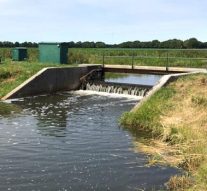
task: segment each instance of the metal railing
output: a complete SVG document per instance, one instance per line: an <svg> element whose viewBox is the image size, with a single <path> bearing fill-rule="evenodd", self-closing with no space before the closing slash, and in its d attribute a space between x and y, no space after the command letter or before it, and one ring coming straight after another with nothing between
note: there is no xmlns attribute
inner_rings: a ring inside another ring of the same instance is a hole
<svg viewBox="0 0 207 191"><path fill-rule="evenodd" d="M130 65L133 69L135 65L145 65L150 62L149 59L153 62L158 63L157 66L162 66L167 68L170 67L190 67L203 68L207 68L207 49L110 49L102 51L102 55L98 54L96 58L102 59L102 65L109 64L111 60L122 60L127 59L126 65ZM128 53L128 55L119 55L119 51L120 51L124 54L124 50L126 54ZM139 60L139 63L137 64L137 60ZM111 55L111 52L113 52L113 55ZM119 62L115 63L119 65ZM153 64L154 67L157 64ZM116 54L117 51L117 56Z"/></svg>

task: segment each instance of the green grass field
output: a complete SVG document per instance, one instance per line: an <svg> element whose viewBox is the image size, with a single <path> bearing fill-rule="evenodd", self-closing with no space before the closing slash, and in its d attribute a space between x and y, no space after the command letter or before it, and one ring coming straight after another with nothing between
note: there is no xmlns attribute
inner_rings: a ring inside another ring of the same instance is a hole
<svg viewBox="0 0 207 191"><path fill-rule="evenodd" d="M198 67L207 68L207 49L148 49L125 49L103 48L104 49L98 48L71 48L68 52L68 64L80 64L84 63L97 64L121 64L126 65L149 66L167 66L171 67L175 66L184 67ZM29 48L28 51L29 58L28 59L29 62L38 62L38 48ZM7 48L0 48L0 56L4 58L12 58L10 53L11 49Z"/></svg>
<svg viewBox="0 0 207 191"><path fill-rule="evenodd" d="M171 67L175 66L186 67L207 67L207 50L189 50L157 49L90 49L84 48L86 49L69 49L69 53L70 63L75 63L73 62L81 63L114 64L138 65L143 66L147 65L148 66L167 66Z"/></svg>

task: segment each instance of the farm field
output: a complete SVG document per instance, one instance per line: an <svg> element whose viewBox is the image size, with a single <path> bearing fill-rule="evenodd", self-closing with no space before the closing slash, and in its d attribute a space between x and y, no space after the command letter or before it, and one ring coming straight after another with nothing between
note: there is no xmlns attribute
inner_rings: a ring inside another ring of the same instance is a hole
<svg viewBox="0 0 207 191"><path fill-rule="evenodd" d="M186 67L207 68L207 49L126 49L104 48L69 48L68 53L68 64L80 64L84 63L97 64L121 64L126 65L149 66L163 66L174 67L172 66L181 67ZM28 62L38 62L38 48L28 48ZM7 58L11 58L11 48L0 48L0 56L3 60Z"/></svg>
<svg viewBox="0 0 207 191"><path fill-rule="evenodd" d="M69 62L72 63L76 62L80 64L81 63L86 63L109 64L120 64L127 65L148 66L167 66L171 67L175 66L184 67L207 67L207 50L205 49L166 49L86 49L88 48L82 49L75 48L73 49L69 49Z"/></svg>

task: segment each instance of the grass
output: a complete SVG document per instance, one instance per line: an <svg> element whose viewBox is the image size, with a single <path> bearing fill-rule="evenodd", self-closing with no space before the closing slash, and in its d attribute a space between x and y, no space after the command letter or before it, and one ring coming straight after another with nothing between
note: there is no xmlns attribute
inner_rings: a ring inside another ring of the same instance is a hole
<svg viewBox="0 0 207 191"><path fill-rule="evenodd" d="M171 178L170 179L167 184L167 186L166 184L168 190L175 190L175 188L180 191L181 190L187 189L193 186L194 182L194 180L192 178L184 176L175 176Z"/></svg>
<svg viewBox="0 0 207 191"><path fill-rule="evenodd" d="M167 64L170 67L176 66L183 67L202 67L207 68L207 49L196 49L192 50L182 49L128 49L103 48L70 48L68 51L68 64L80 64L84 63L97 64L103 64L103 55L104 57L104 64L114 64L133 65L132 64L139 66L162 66L166 67ZM28 48L28 60L31 62L37 62L39 54L37 48ZM0 57L7 58L11 58L11 48L0 48Z"/></svg>
<svg viewBox="0 0 207 191"><path fill-rule="evenodd" d="M30 61L24 62L14 62L9 59L7 59L1 64L0 65L0 99L12 90L29 78L36 73L42 69L46 67L65 67L68 65L52 64L43 64L35 62L28 62Z"/></svg>
<svg viewBox="0 0 207 191"><path fill-rule="evenodd" d="M183 77L174 82L170 83L167 87L164 87L153 96L138 109L131 113L125 113L121 119L121 123L124 127L128 128L138 137L135 141L135 145L138 150L152 155L149 161L152 165L157 162L167 164L181 168L188 172L188 176L176 177L172 177L168 183L169 190L207 190L207 120L207 74L197 74ZM142 139L146 141L140 141L140 132L144 132L147 132L148 136ZM193 185L189 182L193 180Z"/></svg>
<svg viewBox="0 0 207 191"><path fill-rule="evenodd" d="M74 63L92 63L103 64L103 55L104 57L104 64L120 64L129 65L133 64L139 66L165 66L167 65L171 67L175 66L184 67L207 67L207 50L203 49L204 50L190 50L156 49L117 49L107 48L103 49L91 48L83 48L85 49L77 48L69 49L69 62Z"/></svg>
<svg viewBox="0 0 207 191"><path fill-rule="evenodd" d="M151 99L140 108L140 109L135 112L131 113L125 113L122 117L121 121L124 126L130 127L130 129L134 130L134 133L138 132L136 131L138 130L150 132L152 137L160 136L163 132L162 124L160 122L160 118L163 113L164 109L168 107L171 107L170 103L167 103L166 99L167 100L175 94L175 91L171 88L165 87L167 88L164 88L160 91L153 95ZM137 129L137 125L139 125L139 129ZM163 104L164 99L165 100L165 104Z"/></svg>

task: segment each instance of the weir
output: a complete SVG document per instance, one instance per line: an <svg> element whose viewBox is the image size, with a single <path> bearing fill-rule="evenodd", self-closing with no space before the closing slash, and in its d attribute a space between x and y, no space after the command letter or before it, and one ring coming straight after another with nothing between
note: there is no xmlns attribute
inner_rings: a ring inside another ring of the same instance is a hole
<svg viewBox="0 0 207 191"><path fill-rule="evenodd" d="M119 83L110 84L104 81L104 73L123 73L128 74L151 75L158 76L165 74L182 73L199 72L203 72L207 70L201 69L184 68L180 68L148 67L141 67L135 66L130 69L129 66L120 65L122 66L106 65L103 66L99 65L81 64L80 66L76 67L50 68L46 68L40 71L36 74L21 84L2 98L2 100L12 99L17 98L38 95L47 94L51 94L56 92L65 91L72 91L82 89L86 90L88 89L92 89L95 91L112 92L122 94L137 95L141 95L145 96L153 86L149 87L141 84L146 84L138 81L136 86L132 85L130 81L126 84L117 84Z"/></svg>
<svg viewBox="0 0 207 191"><path fill-rule="evenodd" d="M87 74L84 76L80 78L81 86L80 85L80 90L90 90L98 92L103 92L120 94L124 94L143 97L152 89L155 84L150 86L151 85L144 85L139 83L139 80L137 84L125 83L117 83L105 82L104 79L104 74L107 73L133 74L146 75L150 75L159 76L173 74L181 74L199 71L199 69L186 68L172 67L161 67L139 66L133 66L133 67L122 65L103 65L102 68L92 70Z"/></svg>
<svg viewBox="0 0 207 191"><path fill-rule="evenodd" d="M87 90L99 92L113 93L118 94L131 95L135 96L144 97L147 93L153 86L151 85L134 84L126 83L122 83L108 82L104 81L104 71L100 69L94 69L86 75L84 76L80 79L81 83L80 90Z"/></svg>
<svg viewBox="0 0 207 191"><path fill-rule="evenodd" d="M86 85L82 85L81 90L87 90L101 92L113 93L120 94L131 95L135 96L139 96L144 97L148 91L153 87L151 86L140 85L138 84L136 85L132 84L116 83L100 81L96 81L92 82L88 82Z"/></svg>

